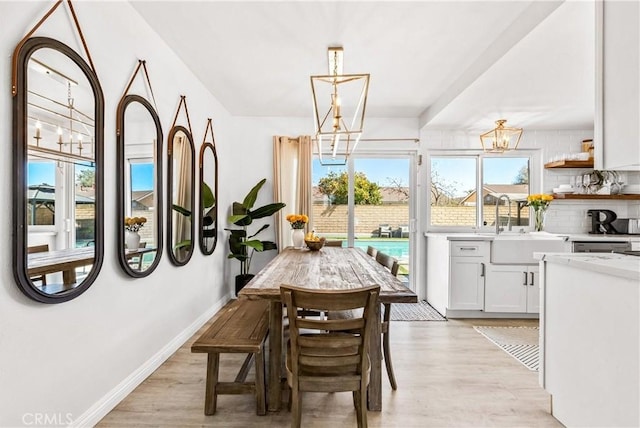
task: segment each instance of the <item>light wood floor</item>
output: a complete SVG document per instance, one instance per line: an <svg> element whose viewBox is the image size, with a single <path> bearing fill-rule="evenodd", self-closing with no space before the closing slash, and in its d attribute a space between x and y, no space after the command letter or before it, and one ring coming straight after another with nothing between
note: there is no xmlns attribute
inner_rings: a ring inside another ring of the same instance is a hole
<svg viewBox="0 0 640 428"><path fill-rule="evenodd" d="M474 330L472 325L537 325L537 320L451 320L447 322L392 322L392 353L399 389L392 392L383 368L383 412L368 412L368 420L371 427L562 427L549 413L549 395L538 386L538 373L530 371ZM204 406L206 355L189 353L191 344L206 326L187 343L101 421L99 427L151 426L160 427L209 426L222 427L289 427L290 415L286 409L260 417L255 414L255 401L251 395L219 396L216 416L204 416ZM337 427L357 425L350 393L307 393L303 398L303 427ZM221 380L232 380L243 359L242 355L222 355Z"/></svg>

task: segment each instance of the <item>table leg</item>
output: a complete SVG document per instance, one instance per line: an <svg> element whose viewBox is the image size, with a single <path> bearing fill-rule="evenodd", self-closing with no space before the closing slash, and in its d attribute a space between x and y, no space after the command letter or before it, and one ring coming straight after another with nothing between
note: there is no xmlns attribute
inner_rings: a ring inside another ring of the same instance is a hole
<svg viewBox="0 0 640 428"><path fill-rule="evenodd" d="M282 305L280 301L270 301L269 324L269 357L268 390L268 411L279 411L281 404L281 372L282 350L282 339L283 335L282 328Z"/></svg>
<svg viewBox="0 0 640 428"><path fill-rule="evenodd" d="M382 399L381 394L382 381L381 370L381 316L380 305L377 303L375 313L375 321L372 330L369 353L371 365L370 379L368 389L368 410L373 411L381 411L381 403Z"/></svg>
<svg viewBox="0 0 640 428"><path fill-rule="evenodd" d="M72 285L76 283L76 273L75 268L71 268L73 269L66 270L62 272L63 276L63 284L66 285Z"/></svg>

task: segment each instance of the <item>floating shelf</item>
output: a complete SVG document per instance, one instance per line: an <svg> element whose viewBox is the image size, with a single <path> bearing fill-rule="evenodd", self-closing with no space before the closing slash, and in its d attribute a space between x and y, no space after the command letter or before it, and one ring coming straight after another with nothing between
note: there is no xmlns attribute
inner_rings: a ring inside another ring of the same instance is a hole
<svg viewBox="0 0 640 428"><path fill-rule="evenodd" d="M592 157L591 159L587 160L562 160L548 163L543 166L548 169L551 168L594 168L594 161Z"/></svg>
<svg viewBox="0 0 640 428"><path fill-rule="evenodd" d="M599 199L620 200L640 200L640 194L622 194L608 195L586 194L570 194L562 193L558 194L554 193L553 195L554 199L577 200L595 200Z"/></svg>

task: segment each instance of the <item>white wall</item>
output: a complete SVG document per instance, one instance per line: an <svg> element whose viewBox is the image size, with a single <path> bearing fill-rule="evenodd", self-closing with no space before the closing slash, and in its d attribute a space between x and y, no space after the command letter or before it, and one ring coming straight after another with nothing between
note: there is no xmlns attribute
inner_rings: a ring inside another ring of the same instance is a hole
<svg viewBox="0 0 640 428"><path fill-rule="evenodd" d="M156 271L146 278L132 279L122 274L116 258L115 118L116 106L139 58L146 59L165 136L169 131L181 94L186 94L197 150L201 144L207 117L213 118L220 163L220 205L226 207L244 185L235 181L236 172L227 160L234 158L234 124L230 115L126 2L74 2L75 7L94 61L105 97L105 250L104 264L96 282L80 297L67 303L46 305L31 301L18 290L12 277L11 230L11 209L0 209L0 230L6 244L0 248L0 426L17 426L34 423L36 414L48 414L50 425L71 420L88 423L94 422L131 388L191 335L229 295L232 285L223 281L227 247L224 232L220 233L218 247L212 256L204 257L197 248L188 266L177 268L171 265L165 252ZM3 94L0 98L0 139L4 141L5 155L0 157L0 199L14 202L11 183L11 128L10 63L14 46L54 3L48 2L0 2L0 72ZM36 35L54 37L81 51L62 5Z"/></svg>

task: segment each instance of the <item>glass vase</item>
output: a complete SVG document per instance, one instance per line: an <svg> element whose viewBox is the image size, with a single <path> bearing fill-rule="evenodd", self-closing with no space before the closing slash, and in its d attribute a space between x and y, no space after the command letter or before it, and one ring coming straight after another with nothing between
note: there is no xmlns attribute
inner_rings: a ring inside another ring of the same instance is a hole
<svg viewBox="0 0 640 428"><path fill-rule="evenodd" d="M538 210L534 210L534 229L537 233L544 230L544 226L546 214L546 210L544 209L536 209Z"/></svg>
<svg viewBox="0 0 640 428"><path fill-rule="evenodd" d="M304 238L305 234L304 229L292 229L292 234L291 234L293 246L298 249L303 248L304 244Z"/></svg>

